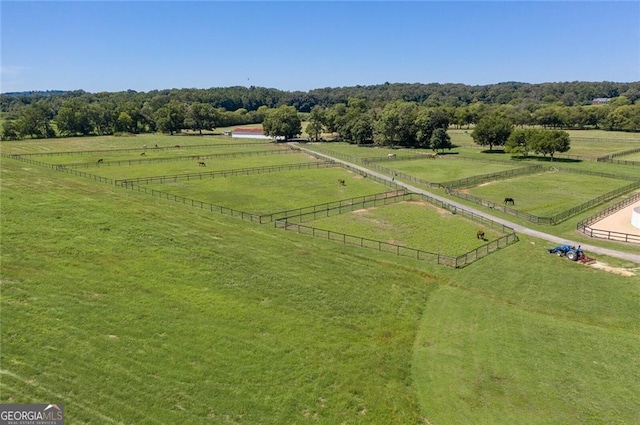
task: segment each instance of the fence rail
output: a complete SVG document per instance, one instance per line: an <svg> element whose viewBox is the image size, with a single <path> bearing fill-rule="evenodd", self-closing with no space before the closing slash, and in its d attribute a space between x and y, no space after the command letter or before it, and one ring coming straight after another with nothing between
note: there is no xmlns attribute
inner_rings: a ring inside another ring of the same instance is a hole
<svg viewBox="0 0 640 425"><path fill-rule="evenodd" d="M201 180L204 178L228 177L242 175L248 175L270 173L295 170L317 168L329 168L337 165L333 162L316 162L278 165L248 168L224 170L217 171L168 175L115 180L115 185L122 185L145 184L158 183L162 184L176 182L184 180L188 181L195 180Z"/></svg>
<svg viewBox="0 0 640 425"><path fill-rule="evenodd" d="M153 163L171 162L192 160L213 159L223 159L253 156L286 154L295 153L299 155L300 151L293 149L272 149L272 150L241 152L219 154L199 155L158 158L131 159L129 160L119 160L96 162L57 164L57 165L76 168L85 167L121 166L126 165L141 165Z"/></svg>
<svg viewBox="0 0 640 425"><path fill-rule="evenodd" d="M273 142L257 142L253 143L223 144L187 145L181 145L157 147L147 147L146 149L142 146L138 148L129 148L107 149L96 150L76 151L50 152L42 152L18 154L14 155L27 156L61 156L84 155L100 154L119 153L139 153L141 150L149 152L158 151L174 151L180 149L220 148L223 147L242 147L268 145L273 145Z"/></svg>
<svg viewBox="0 0 640 425"><path fill-rule="evenodd" d="M518 239L515 233L508 234L477 248L459 256L453 256L441 254L367 238L304 225L297 223L291 223L284 219L274 221L276 228L293 231L300 234L356 246L364 248L375 249L381 252L390 253L399 256L409 257L418 260L447 266L453 268L462 268L476 261L497 250L517 241Z"/></svg>
<svg viewBox="0 0 640 425"><path fill-rule="evenodd" d="M300 213L298 217L305 214L313 214L312 210L339 213L345 213L369 204L379 202L399 202L403 200L418 199L426 201L457 214L461 214L472 220L480 222L506 234L497 239L457 257L445 255L361 237L325 230L288 222L288 213L297 210L291 210L279 213L260 215L242 211L156 190L143 185L124 184L120 181L122 187L197 208L260 224L274 222L276 227L291 230L295 228L300 233L368 248L375 248L380 251L445 265L454 268L461 268L507 245L518 241L517 236L512 228L427 195L409 193L395 183L382 179L377 180L396 187L396 191L345 200L298 209ZM18 155L10 155L2 154L2 156L9 157L33 164L111 184L118 182L113 180L61 166L38 161ZM345 164L337 164L372 178L377 178ZM337 165L330 161L326 164ZM285 218L276 218L283 214Z"/></svg>
<svg viewBox="0 0 640 425"><path fill-rule="evenodd" d="M640 235L629 234L622 232L608 231L591 227L591 224L595 223L640 200L640 192L638 192L628 198L608 207L594 215L577 223L577 230L591 237L625 242L640 243Z"/></svg>
<svg viewBox="0 0 640 425"><path fill-rule="evenodd" d="M543 172L546 168L541 165L536 165L493 173L474 176L466 178L440 183L441 186L451 188L457 188L474 186L484 182L504 179L508 179L513 177L539 173Z"/></svg>

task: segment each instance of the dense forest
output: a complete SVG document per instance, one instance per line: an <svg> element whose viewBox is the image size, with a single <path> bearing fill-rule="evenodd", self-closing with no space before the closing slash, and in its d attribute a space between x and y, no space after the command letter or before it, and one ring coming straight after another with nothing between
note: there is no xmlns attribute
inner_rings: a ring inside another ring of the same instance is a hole
<svg viewBox="0 0 640 425"><path fill-rule="evenodd" d="M395 102L410 103L430 116L444 114L451 125L464 126L475 124L487 114L499 113L511 120L515 126L536 125L557 128L600 128L623 131L640 131L640 82L623 83L607 82L573 82L534 84L507 82L493 85L473 86L458 84L424 84L386 83L381 85L315 89L308 92L290 92L260 87L235 87L200 89L175 89L140 92L135 91L90 93L83 91L42 91L0 94L0 109L3 119L1 136L4 141L10 139L103 134L153 132L159 131L173 133L186 129L201 130L219 127L263 122L267 111L284 106L292 107L301 114L320 108L328 116L349 116L359 118L358 125L376 129L378 118L386 106ZM594 99L606 98L605 105L592 106ZM336 126L336 119L325 127Z"/></svg>

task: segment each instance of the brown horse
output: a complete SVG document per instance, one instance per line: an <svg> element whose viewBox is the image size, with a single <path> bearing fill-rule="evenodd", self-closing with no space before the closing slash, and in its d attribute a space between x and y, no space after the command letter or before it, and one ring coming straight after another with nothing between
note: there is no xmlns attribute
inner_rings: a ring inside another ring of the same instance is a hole
<svg viewBox="0 0 640 425"><path fill-rule="evenodd" d="M478 230L477 234L476 235L477 239L480 239L485 240L485 234L483 230Z"/></svg>
<svg viewBox="0 0 640 425"><path fill-rule="evenodd" d="M346 184L344 179L338 179L339 184L343 186L347 185Z"/></svg>
<svg viewBox="0 0 640 425"><path fill-rule="evenodd" d="M436 153L432 153L427 155L429 159L434 159L438 158L438 154Z"/></svg>
<svg viewBox="0 0 640 425"><path fill-rule="evenodd" d="M200 166L206 166L206 163L203 161L199 161L198 164Z"/></svg>
<svg viewBox="0 0 640 425"><path fill-rule="evenodd" d="M98 158L97 164L100 164L104 162L104 161L101 157L99 160Z"/></svg>
<svg viewBox="0 0 640 425"><path fill-rule="evenodd" d="M514 199L510 197L505 197L504 200L504 204L508 204L515 205Z"/></svg>
<svg viewBox="0 0 640 425"><path fill-rule="evenodd" d="M143 152L139 155L144 156L147 154L144 152Z"/></svg>

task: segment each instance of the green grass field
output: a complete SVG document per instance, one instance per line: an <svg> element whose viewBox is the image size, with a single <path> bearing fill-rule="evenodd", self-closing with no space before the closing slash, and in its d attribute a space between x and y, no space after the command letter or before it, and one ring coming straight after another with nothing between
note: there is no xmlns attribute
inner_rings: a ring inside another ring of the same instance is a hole
<svg viewBox="0 0 640 425"><path fill-rule="evenodd" d="M505 197L512 197L516 202L514 208L524 212L542 217L553 216L590 200L600 195L628 185L629 181L586 175L548 171L548 172L492 182L464 190L470 194L501 205Z"/></svg>
<svg viewBox="0 0 640 425"><path fill-rule="evenodd" d="M329 424L640 424L640 356L640 265L597 255L612 271L575 263L545 252L552 244L522 235L517 242L462 269L454 269L242 221L189 206L7 158L0 158L0 325L0 403L63 403L68 423ZM156 189L249 211L286 209L385 191L389 189L338 167L158 185ZM425 232L438 237L443 250L467 249L457 243L479 244L474 235L478 226L413 201L333 217L310 224L413 245L423 243ZM79 139L1 143L2 152L86 150ZM573 221L542 230L594 242L575 233ZM141 137L120 138L112 148L136 147ZM156 174L156 168L117 167L117 172ZM586 190L599 191L609 182L588 178ZM153 136L159 144L200 136ZM563 185L565 198L578 197L575 183ZM539 199L552 195L551 188L538 182ZM233 161L238 165L257 166L252 157ZM574 163L574 167L603 165L602 171L612 164ZM612 249L621 245L613 242L597 242ZM562 180L576 175L556 172ZM595 213L597 207L575 218Z"/></svg>
<svg viewBox="0 0 640 425"><path fill-rule="evenodd" d="M147 186L153 189L241 211L257 214L266 214L340 200L375 194L390 191L388 187L347 171L339 167L325 168L237 176L225 178L220 177L197 180L170 182L163 184L152 183ZM339 179L345 180L345 185L338 184Z"/></svg>
<svg viewBox="0 0 640 425"><path fill-rule="evenodd" d="M501 234L486 227L437 208L428 203L412 201L357 211L346 214L315 220L307 225L352 235L357 235L366 238L450 256L458 256L481 246L487 242L476 237L476 233L481 227L485 234L485 238L489 240L497 239Z"/></svg>

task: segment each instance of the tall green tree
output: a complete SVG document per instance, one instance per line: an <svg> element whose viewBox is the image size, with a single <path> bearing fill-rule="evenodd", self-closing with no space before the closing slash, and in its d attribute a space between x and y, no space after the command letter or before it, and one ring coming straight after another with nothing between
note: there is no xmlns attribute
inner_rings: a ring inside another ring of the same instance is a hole
<svg viewBox="0 0 640 425"><path fill-rule="evenodd" d="M493 146L503 146L513 130L513 125L511 121L497 114L492 114L480 120L472 132L471 136L476 144L483 146L489 146L489 150L493 150Z"/></svg>
<svg viewBox="0 0 640 425"><path fill-rule="evenodd" d="M319 140L319 135L323 132L325 125L326 118L325 115L325 111L322 107L318 106L314 106L311 110L308 119L308 123L306 129L305 128L306 133L313 136L313 140Z"/></svg>
<svg viewBox="0 0 640 425"><path fill-rule="evenodd" d="M505 144L505 152L510 153L514 156L521 156L526 157L532 149L532 146L538 132L543 131L538 129L515 129L508 138Z"/></svg>
<svg viewBox="0 0 640 425"><path fill-rule="evenodd" d="M417 130L415 125L418 112L418 107L415 103L400 100L386 104L381 112L376 124L376 143L383 145L417 146Z"/></svg>
<svg viewBox="0 0 640 425"><path fill-rule="evenodd" d="M80 98L73 98L63 102L56 117L56 123L58 130L61 135L88 135L93 132L93 126L90 117L88 105L86 101Z"/></svg>
<svg viewBox="0 0 640 425"><path fill-rule="evenodd" d="M286 140L290 139L301 133L302 130L301 121L297 111L293 106L281 106L281 107L267 111L263 124L264 134L276 138L283 138Z"/></svg>
<svg viewBox="0 0 640 425"><path fill-rule="evenodd" d="M543 154L543 156L549 155L552 162L556 152L567 152L570 148L570 136L566 131L558 130L539 130L531 143L531 148L534 152Z"/></svg>
<svg viewBox="0 0 640 425"><path fill-rule="evenodd" d="M450 136L444 128L436 128L433 132L430 142L430 146L432 150L441 150L448 149L450 150L453 146L451 142Z"/></svg>
<svg viewBox="0 0 640 425"><path fill-rule="evenodd" d="M25 136L28 135L35 138L48 137L55 137L55 134L51 126L51 121L54 116L54 111L50 103L45 100L39 100L34 103L28 105L21 109L18 115L18 120L17 124L21 136Z"/></svg>
<svg viewBox="0 0 640 425"><path fill-rule="evenodd" d="M431 147L433 134L436 129L442 129L446 132L449 126L450 118L447 112L440 108L420 108L417 114L415 122L416 136L417 146L428 148Z"/></svg>
<svg viewBox="0 0 640 425"><path fill-rule="evenodd" d="M188 106L186 113L184 123L186 127L198 132L202 135L202 130L214 130L217 126L217 112L210 104L195 102Z"/></svg>
<svg viewBox="0 0 640 425"><path fill-rule="evenodd" d="M2 123L2 129L0 135L0 140L19 140L19 133L18 128L15 122L11 120L4 120Z"/></svg>
<svg viewBox="0 0 640 425"><path fill-rule="evenodd" d="M168 103L156 111L154 115L154 119L159 130L165 133L170 133L172 136L175 132L179 132L184 128L185 110L185 105L181 102L173 100Z"/></svg>

